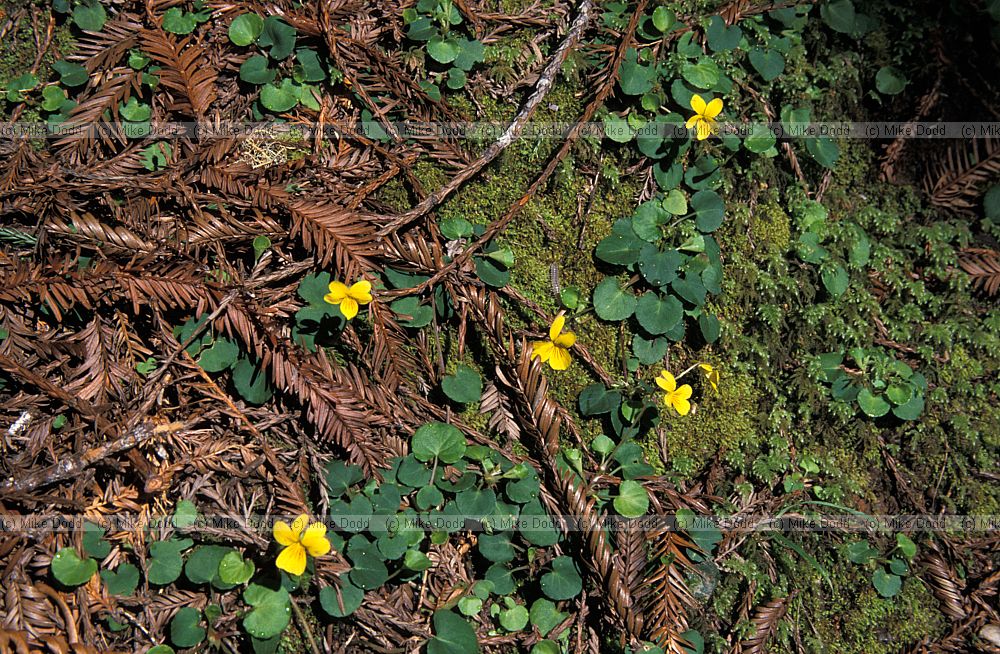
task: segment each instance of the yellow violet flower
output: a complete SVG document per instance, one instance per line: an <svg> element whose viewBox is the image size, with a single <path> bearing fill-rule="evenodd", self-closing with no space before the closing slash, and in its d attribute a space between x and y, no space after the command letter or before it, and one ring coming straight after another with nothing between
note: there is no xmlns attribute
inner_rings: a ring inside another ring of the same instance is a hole
<svg viewBox="0 0 1000 654"><path fill-rule="evenodd" d="M304 514L296 518L291 525L279 520L274 524L273 533L275 540L281 545L285 546L277 558L276 566L292 575L301 575L306 567L307 553L315 558L328 553L331 549L331 544L326 535L326 526L321 523L314 523L307 526L309 518Z"/></svg>
<svg viewBox="0 0 1000 654"><path fill-rule="evenodd" d="M718 392L718 385L720 377L719 371L710 364L706 363L700 363L699 367L703 370L707 380L715 392Z"/></svg>
<svg viewBox="0 0 1000 654"><path fill-rule="evenodd" d="M689 400L692 394L692 389L690 385L684 384L678 388L676 380L670 372L663 370L655 380L657 385L667 393L664 396L664 403L669 407L673 408L681 416L687 415L690 411L691 407Z"/></svg>
<svg viewBox="0 0 1000 654"><path fill-rule="evenodd" d="M695 115L688 119L685 126L689 129L696 126L697 130L697 140L703 140L709 137L715 129L715 119L721 112L724 104L720 98L716 98L707 103L700 95L694 94L691 100L691 108L695 111Z"/></svg>
<svg viewBox="0 0 1000 654"><path fill-rule="evenodd" d="M357 315L360 305L366 305L372 302L371 283L365 280L361 280L349 287L339 281L334 281L329 284L329 293L323 297L326 302L335 305L339 305L341 312L347 320L351 320Z"/></svg>
<svg viewBox="0 0 1000 654"><path fill-rule="evenodd" d="M571 362L569 350L575 343L577 337L571 332L562 332L566 319L561 311L553 321L549 331L549 340L532 343L532 358L539 357L543 363L547 362L553 370L564 370L568 368Z"/></svg>

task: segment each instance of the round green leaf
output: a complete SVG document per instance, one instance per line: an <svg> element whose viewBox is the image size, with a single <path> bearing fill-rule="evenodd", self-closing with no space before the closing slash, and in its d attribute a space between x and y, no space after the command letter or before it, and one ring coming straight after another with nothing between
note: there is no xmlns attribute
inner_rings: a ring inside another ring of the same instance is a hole
<svg viewBox="0 0 1000 654"><path fill-rule="evenodd" d="M709 47L716 52L722 52L732 50L738 47L742 36L742 31L737 25L727 26L722 17L717 15L712 17L709 25L706 30L706 34Z"/></svg>
<svg viewBox="0 0 1000 654"><path fill-rule="evenodd" d="M904 557L911 560L916 554L917 548L916 543L903 533L896 533L897 547Z"/></svg>
<svg viewBox="0 0 1000 654"><path fill-rule="evenodd" d="M453 37L446 38L439 35L436 35L429 40L426 47L428 55L437 62L446 64L452 62L457 58L461 51L461 47L457 40Z"/></svg>
<svg viewBox="0 0 1000 654"><path fill-rule="evenodd" d="M991 187L984 196L984 209L986 217L993 223L1000 223L1000 184Z"/></svg>
<svg viewBox="0 0 1000 654"><path fill-rule="evenodd" d="M824 266L821 275L822 282L829 293L834 297L840 297L847 290L850 280L848 273L839 263L832 266Z"/></svg>
<svg viewBox="0 0 1000 654"><path fill-rule="evenodd" d="M506 567L503 563L495 563L487 569L484 579L493 585L493 592L499 595L507 595L514 592L516 588L516 584L513 578L511 570Z"/></svg>
<svg viewBox="0 0 1000 654"><path fill-rule="evenodd" d="M880 395L874 395L866 388L860 391L857 398L858 403L864 413L870 417L880 417L885 415L890 410L890 404Z"/></svg>
<svg viewBox="0 0 1000 654"><path fill-rule="evenodd" d="M219 577L223 583L237 585L245 583L252 577L255 571L255 566L253 562L248 560L244 560L241 554L236 551L231 551L224 556L220 562L218 569Z"/></svg>
<svg viewBox="0 0 1000 654"><path fill-rule="evenodd" d="M567 613L558 611L556 605L548 599L544 598L538 598L533 603L529 612L530 623L537 628L540 634L544 637L555 627L568 617Z"/></svg>
<svg viewBox="0 0 1000 654"><path fill-rule="evenodd" d="M233 368L233 382L236 389L247 402L256 405L264 404L271 396L271 391L266 378L266 373L247 359L241 357Z"/></svg>
<svg viewBox="0 0 1000 654"><path fill-rule="evenodd" d="M146 652L146 654L175 654L175 650L169 646L164 644L160 644L150 648Z"/></svg>
<svg viewBox="0 0 1000 654"><path fill-rule="evenodd" d="M633 294L621 288L616 279L609 277L601 281L593 291L593 304L596 314L604 320L613 321L625 320L633 314L636 308L637 300Z"/></svg>
<svg viewBox="0 0 1000 654"><path fill-rule="evenodd" d="M725 209L723 200L717 192L710 190L701 190L692 195L690 204L696 215L696 226L701 232L708 233L718 228L723 222Z"/></svg>
<svg viewBox="0 0 1000 654"><path fill-rule="evenodd" d="M666 33L673 25L676 20L676 16L673 12L662 6L658 6L652 13L652 22L655 28L662 33Z"/></svg>
<svg viewBox="0 0 1000 654"><path fill-rule="evenodd" d="M619 265L628 265L634 263L638 259L639 253L644 244L636 235L628 221L620 220L613 226L611 234L600 241L595 249L595 256L603 261Z"/></svg>
<svg viewBox="0 0 1000 654"><path fill-rule="evenodd" d="M509 632L514 632L522 630L527 624L529 619L529 612L523 605L517 605L511 608L501 611L499 618L499 622L504 629Z"/></svg>
<svg viewBox="0 0 1000 654"><path fill-rule="evenodd" d="M183 562L180 552L192 546L194 541L190 539L173 539L166 541L157 541L150 544L150 557L147 568L147 579L151 584L164 585L174 582L180 575L183 567Z"/></svg>
<svg viewBox="0 0 1000 654"><path fill-rule="evenodd" d="M784 71L785 65L785 59L779 52L770 49L754 48L749 51L749 58L751 63L764 80L769 82L777 78Z"/></svg>
<svg viewBox="0 0 1000 654"><path fill-rule="evenodd" d="M645 339L641 335L637 334L633 336L632 345L632 352L642 365L650 365L662 360L666 354L669 347L669 342L666 338L660 337L650 340Z"/></svg>
<svg viewBox="0 0 1000 654"><path fill-rule="evenodd" d="M353 562L353 567L349 574L350 581L360 588L366 590L371 590L379 587L388 579L389 573L381 555L372 543L365 546L348 548L348 558ZM356 538L364 539L360 536L356 536L350 540L353 545Z"/></svg>
<svg viewBox="0 0 1000 654"><path fill-rule="evenodd" d="M274 80L276 75L276 71L268 67L268 57L258 54L250 57L240 66L239 73L240 79L245 82L256 85L268 84Z"/></svg>
<svg viewBox="0 0 1000 654"><path fill-rule="evenodd" d="M719 82L721 74L717 64L712 60L706 57L702 57L697 63L687 63L681 66L681 74L684 79L693 86L699 89L711 89Z"/></svg>
<svg viewBox="0 0 1000 654"><path fill-rule="evenodd" d="M93 32L97 32L102 29L107 19L107 15L104 8L98 0L87 0L74 8L72 15L73 22L82 30Z"/></svg>
<svg viewBox="0 0 1000 654"><path fill-rule="evenodd" d="M711 344L717 341L720 335L720 322L715 314L703 313L698 317L698 324L706 343Z"/></svg>
<svg viewBox="0 0 1000 654"><path fill-rule="evenodd" d="M472 654L480 652L475 630L471 624L458 615L449 610L440 610L435 612L432 619L434 628L434 637L427 642L426 654Z"/></svg>
<svg viewBox="0 0 1000 654"><path fill-rule="evenodd" d="M907 83L906 79L900 71L893 67L889 66L884 66L877 72L875 80L877 90L881 93L887 95L895 95L903 91Z"/></svg>
<svg viewBox="0 0 1000 654"><path fill-rule="evenodd" d="M481 377L476 371L464 365L459 365L454 374L446 377L442 380L442 388L445 394L452 400L459 403L470 403L479 401L481 397L483 386Z"/></svg>
<svg viewBox="0 0 1000 654"><path fill-rule="evenodd" d="M183 11L178 7L172 7L165 12L163 17L162 24L163 29L168 32L181 35L188 34L192 32L196 26L196 22L192 14Z"/></svg>
<svg viewBox="0 0 1000 654"><path fill-rule="evenodd" d="M415 457L421 461L432 461L436 456L441 462L451 464L462 458L467 448L466 439L456 427L440 422L432 422L419 427L414 434L412 442L412 450Z"/></svg>
<svg viewBox="0 0 1000 654"><path fill-rule="evenodd" d="M497 500L495 492L489 488L481 489L474 488L463 491L456 496L456 502L458 510L468 518L478 520L487 515L493 512Z"/></svg>
<svg viewBox="0 0 1000 654"><path fill-rule="evenodd" d="M449 88L455 90L463 88L467 82L467 75L465 71L454 66L448 73L446 84Z"/></svg>
<svg viewBox="0 0 1000 654"><path fill-rule="evenodd" d="M87 70L84 66L63 60L53 62L52 67L60 76L60 83L65 86L70 87L75 87L85 84L89 79L89 74Z"/></svg>
<svg viewBox="0 0 1000 654"><path fill-rule="evenodd" d="M637 50L629 47L619 70L619 84L623 92L627 95L640 96L651 90L656 78L656 71L654 67L638 63Z"/></svg>
<svg viewBox="0 0 1000 654"><path fill-rule="evenodd" d="M103 559L111 552L111 544L103 538L106 530L99 526L89 522L84 522L84 533L82 539L82 545L86 554L97 559Z"/></svg>
<svg viewBox="0 0 1000 654"><path fill-rule="evenodd" d="M340 497L353 485L357 483L363 479L363 474L361 468L355 465L349 465L341 461L334 460L328 465L326 471L326 481L329 492L332 497Z"/></svg>
<svg viewBox="0 0 1000 654"><path fill-rule="evenodd" d="M401 318L400 322L407 327L418 328L428 325L433 319L434 315L434 311L432 307L425 304L421 304L420 298L416 296L412 296L402 298L391 303L390 307L394 313L398 314Z"/></svg>
<svg viewBox="0 0 1000 654"><path fill-rule="evenodd" d="M910 400L903 404L893 407L892 411L895 416L901 419L910 421L918 419L924 408L924 397L920 393L913 395Z"/></svg>
<svg viewBox="0 0 1000 654"><path fill-rule="evenodd" d="M578 402L581 413L586 416L592 416L607 413L617 408L621 401L621 393L617 391L610 391L602 384L598 382L585 387L580 394Z"/></svg>
<svg viewBox="0 0 1000 654"><path fill-rule="evenodd" d="M543 547L552 545L559 541L559 532L556 528L554 521L548 513L541 505L539 500L536 498L524 504L521 513L529 526L520 529L521 534L530 544Z"/></svg>
<svg viewBox="0 0 1000 654"><path fill-rule="evenodd" d="M628 518L634 518L642 516L648 511L649 503L649 498L647 492L639 482L627 480L620 483L618 496L612 501L616 511L621 515Z"/></svg>
<svg viewBox="0 0 1000 654"><path fill-rule="evenodd" d="M661 251L655 246L651 244L646 244L639 253L638 264L639 270L648 282L655 286L661 286L670 283L676 278L678 267L683 263L684 257L676 250Z"/></svg>
<svg viewBox="0 0 1000 654"><path fill-rule="evenodd" d="M671 189L666 195L662 201L662 205L665 210L674 215L683 215L687 213L688 207L686 198L680 189Z"/></svg>
<svg viewBox="0 0 1000 654"><path fill-rule="evenodd" d="M815 160L821 165L832 170L839 158L840 152L839 146L831 139L827 137L820 137L806 139L806 149Z"/></svg>
<svg viewBox="0 0 1000 654"><path fill-rule="evenodd" d="M653 335L663 334L676 326L683 316L683 308L681 302L675 297L671 296L663 297L653 292L647 292L640 297L635 308L635 316L641 326L649 333Z"/></svg>
<svg viewBox="0 0 1000 654"><path fill-rule="evenodd" d="M419 490L415 498L417 509L425 510L435 506L438 506L444 502L444 497L441 491L435 486L425 486Z"/></svg>
<svg viewBox="0 0 1000 654"><path fill-rule="evenodd" d="M343 582L341 586L339 600L337 589L330 587L324 587L319 594L320 605L326 613L335 618L344 618L351 614L361 606L364 598L364 591L349 583Z"/></svg>
<svg viewBox="0 0 1000 654"><path fill-rule="evenodd" d="M278 17L272 15L265 19L261 33L257 40L257 44L264 48L270 48L269 53L274 60L281 60L286 58L294 51L296 40L296 30Z"/></svg>
<svg viewBox="0 0 1000 654"><path fill-rule="evenodd" d="M204 545L198 547L189 554L184 565L184 574L192 583L199 584L209 583L218 578L219 565L224 557L231 552L236 552L232 548L216 545Z"/></svg>
<svg viewBox="0 0 1000 654"><path fill-rule="evenodd" d="M288 111L295 107L299 100L299 91L291 79L283 79L280 86L276 86L272 83L265 84L262 88L260 94L260 102L267 109L276 113L280 113Z"/></svg>
<svg viewBox="0 0 1000 654"><path fill-rule="evenodd" d="M510 539L509 535L505 533L495 534L482 533L478 539L478 549L481 555L488 560L494 563L500 562L505 563L511 561L515 558L516 553Z"/></svg>
<svg viewBox="0 0 1000 654"><path fill-rule="evenodd" d="M290 598L287 590L280 588L276 591L254 585L251 585L244 593L244 599L255 608L243 618L243 625L247 632L255 638L265 640L276 636L283 632L290 622L291 615Z"/></svg>
<svg viewBox="0 0 1000 654"><path fill-rule="evenodd" d="M483 606L483 600L474 596L466 596L459 600L457 607L461 613L466 616L471 617L478 615L481 611Z"/></svg>
<svg viewBox="0 0 1000 654"><path fill-rule="evenodd" d="M140 578L140 573L137 567L128 563L124 563L114 570L102 570L100 574L110 594L121 596L130 596L135 592Z"/></svg>
<svg viewBox="0 0 1000 654"><path fill-rule="evenodd" d="M543 575L540 582L542 590L546 596L553 600L563 600L570 599L578 595L582 590L582 580L576 569L573 559L568 556L559 556L552 561L552 571Z"/></svg>
<svg viewBox="0 0 1000 654"><path fill-rule="evenodd" d="M66 547L59 550L51 560L50 568L53 575L59 582L66 586L78 586L87 582L97 570L97 562L91 558L81 559L75 548Z"/></svg>
<svg viewBox="0 0 1000 654"><path fill-rule="evenodd" d="M768 125L759 123L755 123L752 128L750 133L744 141L744 146L747 150L756 154L764 153L774 147L776 141L776 137Z"/></svg>
<svg viewBox="0 0 1000 654"><path fill-rule="evenodd" d="M138 101L136 97L132 96L127 103L119 107L119 113L125 120L135 122L142 122L150 119L152 111L149 105Z"/></svg>
<svg viewBox="0 0 1000 654"><path fill-rule="evenodd" d="M834 0L820 6L820 14L823 20L833 29L838 32L849 34L855 30L856 16L855 9L852 0Z"/></svg>
<svg viewBox="0 0 1000 654"><path fill-rule="evenodd" d="M232 43L238 46L246 46L251 44L259 37L263 30L264 22L260 16L252 13L247 13L236 17L230 25L228 32L229 38Z"/></svg>
<svg viewBox="0 0 1000 654"><path fill-rule="evenodd" d="M434 564L427 555L419 550L415 549L408 549L405 554L404 559L404 564L406 568L419 572L428 569Z"/></svg>
<svg viewBox="0 0 1000 654"><path fill-rule="evenodd" d="M199 513L196 505L190 500L182 499L177 502L173 516L173 524L175 528L183 529L192 526L197 521Z"/></svg>
<svg viewBox="0 0 1000 654"><path fill-rule="evenodd" d="M202 642L206 635L206 630L199 625L201 618L201 611L191 607L183 607L175 614L170 623L170 639L177 646L183 648L192 647Z"/></svg>
<svg viewBox="0 0 1000 654"><path fill-rule="evenodd" d="M198 361L199 365L207 372L219 372L228 368L236 363L239 353L239 348L234 341L224 338L218 338L212 346L203 351Z"/></svg>
<svg viewBox="0 0 1000 654"><path fill-rule="evenodd" d="M543 640L535 644L531 649L529 654L560 654L562 650L556 642L551 640Z"/></svg>
<svg viewBox="0 0 1000 654"><path fill-rule="evenodd" d="M902 585L902 579L897 575L888 573L881 565L873 574L872 581L874 586L881 596L885 598L891 598L898 594Z"/></svg>

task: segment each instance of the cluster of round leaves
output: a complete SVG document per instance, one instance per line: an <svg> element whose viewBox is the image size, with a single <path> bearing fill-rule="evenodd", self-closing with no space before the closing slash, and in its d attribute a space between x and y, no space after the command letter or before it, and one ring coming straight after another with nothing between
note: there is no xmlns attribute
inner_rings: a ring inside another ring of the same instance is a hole
<svg viewBox="0 0 1000 654"><path fill-rule="evenodd" d="M870 260L871 242L864 230L857 223L840 221L836 224L837 231L846 233L847 238L835 238L828 222L828 209L816 201L805 199L793 209L800 235L795 247L801 261L820 266L820 277L825 288L832 298L837 298L843 295L849 287L850 279L848 269L863 270Z"/></svg>
<svg viewBox="0 0 1000 654"><path fill-rule="evenodd" d="M260 405L271 398L272 392L265 370L251 360L248 354L242 352L235 342L224 337L215 337L211 330L207 330L199 337L194 339L188 346L186 350L206 372L216 373L231 370L233 385L242 398L251 404ZM191 318L182 325L174 328L174 333L179 342L183 343L203 324L207 316L197 319Z"/></svg>
<svg viewBox="0 0 1000 654"><path fill-rule="evenodd" d="M697 321L705 341L713 344L719 337L719 320L704 308L708 295L721 293L722 266L718 244L709 233L721 224L724 212L722 200L717 192L707 187L718 169L708 157L704 157L684 175L691 185L699 188L689 198L676 186L639 206L631 217L616 222L609 236L598 243L595 254L598 259L640 275L643 292L637 296L632 288L624 288L616 277L608 277L598 283L591 297L597 317L610 321L626 320L634 316L640 328L633 340L633 370L639 364L650 365L662 359L671 341L682 341L686 332L685 315ZM670 247L663 228L670 222L692 217L697 232L691 234L679 245ZM681 177L681 167L676 163L667 174ZM713 171L702 177L706 169Z"/></svg>
<svg viewBox="0 0 1000 654"><path fill-rule="evenodd" d="M924 410L927 382L925 377L905 363L893 357L880 347L867 348L852 348L849 352L855 364L864 374L859 377L851 376L844 371L843 364L846 355L842 350L823 354L817 357L820 380L830 384L830 392L834 402L857 403L863 414L871 418L880 418L891 412L897 418L908 421L917 420Z"/></svg>
<svg viewBox="0 0 1000 654"><path fill-rule="evenodd" d="M456 5L450 0L419 0L415 6L403 10L403 18L407 28L406 37L414 41L426 42L427 55L437 63L449 66L446 72L433 75L437 81L425 80L419 84L432 99L440 100L441 95L439 85L442 77L446 79L446 86L450 89L456 90L464 87L467 81L467 75L474 65L484 60L485 47L481 41L470 39L458 35L451 29L462 24L462 17Z"/></svg>
<svg viewBox="0 0 1000 654"><path fill-rule="evenodd" d="M898 594L901 589L903 579L909 572L908 561L912 561L917 551L917 546L909 537L902 533L896 533L896 545L889 554L897 551L899 555L886 559L877 548L871 546L867 539L851 543L846 549L846 557L853 563L865 566L874 566L872 574L872 583L874 587L881 596L888 599Z"/></svg>
<svg viewBox="0 0 1000 654"><path fill-rule="evenodd" d="M220 591L230 590L248 582L255 573L255 565L234 548L212 545L195 546L191 538L171 538L150 543L145 565L145 581L152 586L163 587L178 581L182 575L192 584L208 584ZM82 540L83 557L73 546L58 551L51 561L50 570L56 581L67 588L86 584L98 570L98 561L110 555L111 545L105 538L105 528L85 522ZM169 626L170 640L174 646L184 648L200 645L208 633L203 624L209 625L221 615L220 607L209 605L203 612L189 607L179 610L172 618ZM116 568L100 570L100 576L109 594L122 597L133 596L143 576L139 568L132 563L122 562ZM281 612L257 607L246 615L244 625L248 632L275 635L287 626L287 620L275 631ZM178 528L190 527L196 521L198 513L194 504L186 499L177 503L172 524ZM116 631L126 626L116 622L112 616L108 616L109 626ZM173 651L168 644L149 651L164 653Z"/></svg>
<svg viewBox="0 0 1000 654"><path fill-rule="evenodd" d="M240 66L239 76L242 81L260 87L259 103L263 108L275 113L281 113L289 111L299 104L318 111L320 106L314 95L315 83L323 82L331 74L336 79L341 73L331 71L329 66L314 49L303 47L296 48L297 34L295 29L277 16L270 16L265 19L254 13L238 15L229 26L228 34L231 42L239 47L256 46L259 52L248 57ZM291 69L291 77L278 80L278 69L273 66L289 58L294 53L295 62Z"/></svg>
<svg viewBox="0 0 1000 654"><path fill-rule="evenodd" d="M413 435L410 455L392 460L383 482L365 481L359 468L336 461L329 465L325 480L331 501L330 514L335 530L329 535L334 548L345 553L352 567L336 589L324 589L320 596L321 605L333 617L346 617L362 603L364 592L380 587L390 579L411 580L433 565L425 550L428 544L439 544L470 530L477 532L476 549L483 575L453 607L464 616L478 615L491 600L489 611L504 632L520 631L530 623L544 636L565 617L555 603L575 597L582 591L582 580L571 557L556 557L534 588L528 580L519 580L512 565L522 555L519 540L531 547L547 547L558 543L560 534L539 499L540 481L536 470L528 464L515 464L491 448L469 444L457 427L434 421L419 428ZM442 653L473 651L458 646L466 641L453 634L467 632L458 624L466 622L450 609L434 617L435 637L427 647ZM464 403L479 401L482 385L481 378L469 368L459 367L455 374L444 379L443 390L451 400ZM528 607L515 596L519 586L540 595Z"/></svg>

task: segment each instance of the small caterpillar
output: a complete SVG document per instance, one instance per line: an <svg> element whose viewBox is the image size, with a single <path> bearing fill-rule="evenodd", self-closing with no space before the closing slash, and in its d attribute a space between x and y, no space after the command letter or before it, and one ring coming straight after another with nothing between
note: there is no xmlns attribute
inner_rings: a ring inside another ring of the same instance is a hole
<svg viewBox="0 0 1000 654"><path fill-rule="evenodd" d="M556 299L559 299L561 294L561 287L558 267L556 263L552 263L550 266L550 282L553 293Z"/></svg>

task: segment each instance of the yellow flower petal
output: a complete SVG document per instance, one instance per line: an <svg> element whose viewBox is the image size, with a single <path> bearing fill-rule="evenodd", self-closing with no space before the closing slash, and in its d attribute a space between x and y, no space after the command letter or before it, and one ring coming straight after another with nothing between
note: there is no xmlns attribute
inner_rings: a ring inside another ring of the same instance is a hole
<svg viewBox="0 0 1000 654"><path fill-rule="evenodd" d="M691 99L691 107L697 114L702 115L705 113L706 103L704 99L698 94L694 94Z"/></svg>
<svg viewBox="0 0 1000 654"><path fill-rule="evenodd" d="M692 388L689 384L684 384L678 388L675 392L676 397L683 400L691 397L692 393Z"/></svg>
<svg viewBox="0 0 1000 654"><path fill-rule="evenodd" d="M701 116L696 114L688 119L685 125L687 129L690 129L701 122L703 119Z"/></svg>
<svg viewBox="0 0 1000 654"><path fill-rule="evenodd" d="M682 416L686 415L690 412L691 406L690 402L686 399L679 398L675 398L673 405L678 414Z"/></svg>
<svg viewBox="0 0 1000 654"><path fill-rule="evenodd" d="M554 342L558 337L562 331L565 324L565 316L561 313L555 317L550 327L549 334L549 339Z"/></svg>
<svg viewBox="0 0 1000 654"><path fill-rule="evenodd" d="M564 370L568 368L571 363L571 357L569 351L564 348L554 346L549 363L550 367L554 370Z"/></svg>
<svg viewBox="0 0 1000 654"><path fill-rule="evenodd" d="M662 389L668 392L673 392L676 388L676 381L673 375L664 369L655 380L657 385Z"/></svg>
<svg viewBox="0 0 1000 654"><path fill-rule="evenodd" d="M301 575L305 570L307 557L305 548L300 544L296 542L284 549L279 555L276 560L276 566L292 575Z"/></svg>
<svg viewBox="0 0 1000 654"><path fill-rule="evenodd" d="M354 299L346 296L340 304L340 309L342 313L347 320L351 320L357 315L359 307L358 302Z"/></svg>
<svg viewBox="0 0 1000 654"><path fill-rule="evenodd" d="M713 365L706 363L701 363L700 362L699 367L706 371L706 373L711 373L713 369Z"/></svg>
<svg viewBox="0 0 1000 654"><path fill-rule="evenodd" d="M713 122L707 119L702 119L697 126L697 138L699 141L707 139L712 133L714 126Z"/></svg>
<svg viewBox="0 0 1000 654"><path fill-rule="evenodd" d="M298 539L297 535L293 533L292 529L285 521L278 521L274 524L273 531L273 535L276 541L280 544L286 546L296 543Z"/></svg>
<svg viewBox="0 0 1000 654"><path fill-rule="evenodd" d="M326 536L326 526L321 523L314 523L307 528L301 538L301 544L307 550L309 554L315 557L321 556L329 552L331 548L331 544L329 540Z"/></svg>
<svg viewBox="0 0 1000 654"><path fill-rule="evenodd" d="M334 281L329 284L329 293L324 298L328 303L335 304L339 303L348 296L348 287L340 281Z"/></svg>
<svg viewBox="0 0 1000 654"><path fill-rule="evenodd" d="M553 343L548 341L540 341L532 343L532 358L539 357L543 364L549 360L555 347Z"/></svg>
<svg viewBox="0 0 1000 654"><path fill-rule="evenodd" d="M722 111L723 105L721 98L715 98L708 103L704 112L705 117L711 119L719 115Z"/></svg>
<svg viewBox="0 0 1000 654"><path fill-rule="evenodd" d="M367 304L372 301L371 288L372 287L370 282L366 280L361 280L351 286L348 290L348 296L360 304Z"/></svg>
<svg viewBox="0 0 1000 654"><path fill-rule="evenodd" d="M561 348L568 349L574 345L576 341L576 335L571 332L566 332L556 337L553 341L554 345Z"/></svg>

